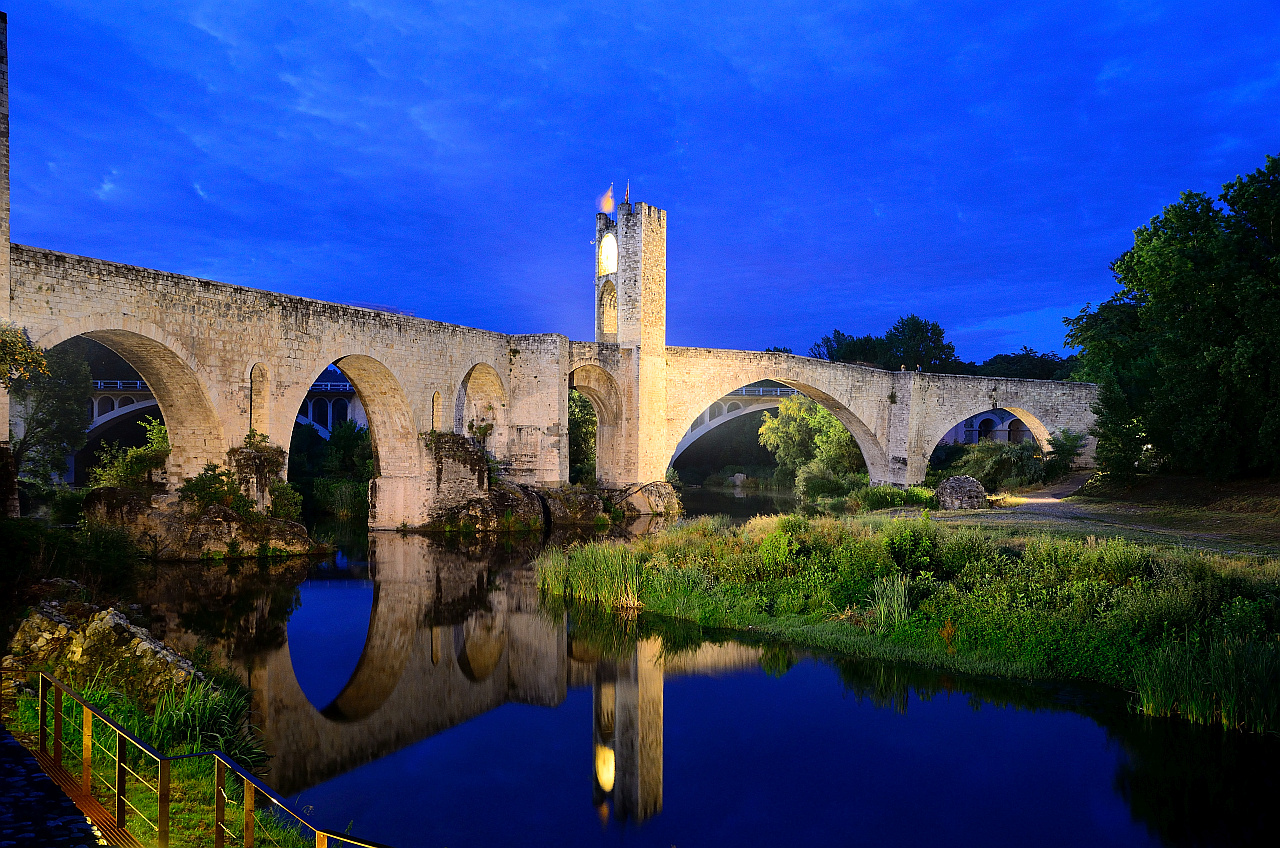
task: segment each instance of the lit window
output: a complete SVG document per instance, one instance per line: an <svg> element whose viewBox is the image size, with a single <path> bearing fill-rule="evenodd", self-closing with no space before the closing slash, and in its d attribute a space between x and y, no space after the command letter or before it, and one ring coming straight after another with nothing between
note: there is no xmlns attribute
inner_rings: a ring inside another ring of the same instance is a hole
<svg viewBox="0 0 1280 848"><path fill-rule="evenodd" d="M600 238L598 257L598 276L615 273L617 269L617 258L618 254L616 238L613 233L606 233Z"/></svg>

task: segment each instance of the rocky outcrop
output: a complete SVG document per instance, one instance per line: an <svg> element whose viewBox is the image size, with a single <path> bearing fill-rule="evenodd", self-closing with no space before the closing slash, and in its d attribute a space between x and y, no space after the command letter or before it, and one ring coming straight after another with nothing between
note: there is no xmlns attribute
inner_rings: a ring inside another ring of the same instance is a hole
<svg viewBox="0 0 1280 848"><path fill-rule="evenodd" d="M620 490L609 499L617 507L621 509L627 518L633 518L644 515L662 515L671 516L678 515L682 510L679 495L670 483L659 481Z"/></svg>
<svg viewBox="0 0 1280 848"><path fill-rule="evenodd" d="M551 524L558 526L589 526L608 522L610 518L607 512L606 502L599 491L575 487L562 487L542 490L540 494L546 502L548 514Z"/></svg>
<svg viewBox="0 0 1280 848"><path fill-rule="evenodd" d="M226 507L215 505L198 511L179 501L174 494L153 495L129 489L99 488L91 491L85 500L84 511L89 520L125 527L138 545L156 560L176 560L251 557L266 553L277 555L307 554L318 549L302 524L260 515L244 517Z"/></svg>
<svg viewBox="0 0 1280 848"><path fill-rule="evenodd" d="M968 476L956 476L944 480L937 488L935 493L942 510L952 510L981 509L988 507L986 493L981 483L975 478Z"/></svg>
<svg viewBox="0 0 1280 848"><path fill-rule="evenodd" d="M92 614L87 620L78 622L63 603L49 601L42 604L22 622L10 643L10 654L0 661L7 681L16 680L26 670L48 670L74 687L82 688L96 681L111 681L111 687L152 706L161 693L203 678L191 663L154 638L147 630L131 623L125 614L113 608Z"/></svg>
<svg viewBox="0 0 1280 848"><path fill-rule="evenodd" d="M543 504L537 494L530 489L495 477L478 495L467 500L437 509L427 529L448 530L500 531L541 530L545 523Z"/></svg>

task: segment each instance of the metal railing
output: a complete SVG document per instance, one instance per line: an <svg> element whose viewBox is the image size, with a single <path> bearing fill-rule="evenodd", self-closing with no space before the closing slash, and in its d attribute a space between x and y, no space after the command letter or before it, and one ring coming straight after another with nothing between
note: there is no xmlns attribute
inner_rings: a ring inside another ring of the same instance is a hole
<svg viewBox="0 0 1280 848"><path fill-rule="evenodd" d="M772 397L786 397L795 395L801 393L797 390L790 387L758 387L746 386L731 391L725 396L749 396Z"/></svg>
<svg viewBox="0 0 1280 848"><path fill-rule="evenodd" d="M120 390L149 391L147 384L143 381L139 380L96 380L91 381L95 390Z"/></svg>
<svg viewBox="0 0 1280 848"><path fill-rule="evenodd" d="M310 387L310 392L325 393L354 393L354 387L348 382L316 382Z"/></svg>
<svg viewBox="0 0 1280 848"><path fill-rule="evenodd" d="M277 846L281 845L263 824L260 813L273 807L279 811L275 818L319 848L342 844L366 848L388 848L382 844L314 826L301 817L283 799L221 750L166 757L128 731L66 684L45 672L32 672L38 676L38 749L35 757L46 772L114 844L143 845L127 828L130 819L142 820L154 835L156 848L169 848L172 829L171 767L174 762L210 758L214 761L213 824L214 848L224 848L229 844L253 848L261 835ZM74 767L76 758L65 743L68 729L74 731L70 738L79 740L78 776L67 768L66 759L69 753ZM231 816L227 810L239 807ZM240 791L227 792L229 786Z"/></svg>

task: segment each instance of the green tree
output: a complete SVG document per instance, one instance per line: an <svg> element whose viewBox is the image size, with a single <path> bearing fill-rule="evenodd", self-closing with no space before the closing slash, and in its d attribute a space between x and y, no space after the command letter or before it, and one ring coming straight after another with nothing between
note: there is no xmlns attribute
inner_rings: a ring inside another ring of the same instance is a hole
<svg viewBox="0 0 1280 848"><path fill-rule="evenodd" d="M892 370L906 369L942 373L965 372L969 367L957 357L954 345L945 339L945 332L939 324L913 314L902 317L882 336L850 336L837 329L830 335L823 337L810 348L810 356L835 362L864 363Z"/></svg>
<svg viewBox="0 0 1280 848"><path fill-rule="evenodd" d="M1011 354L997 354L971 370L976 374L982 376L1048 380L1064 380L1069 379L1078 363L1078 356L1070 356L1065 359L1056 353L1040 354L1025 345L1019 352Z"/></svg>
<svg viewBox="0 0 1280 848"><path fill-rule="evenodd" d="M0 385L7 391L12 389L17 382L28 380L37 374L48 373L43 352L33 345L23 329L7 321L0 321Z"/></svg>
<svg viewBox="0 0 1280 848"><path fill-rule="evenodd" d="M366 483L376 476L371 435L368 429L349 419L334 426L331 431L322 463L323 476L332 479L352 480Z"/></svg>
<svg viewBox="0 0 1280 848"><path fill-rule="evenodd" d="M861 470L865 464L853 436L835 416L815 401L802 395L794 395L784 399L778 408L776 417L765 412L759 432L759 442L773 454L778 466L776 479L784 484L794 480L798 471L816 460L832 475L846 475Z"/></svg>
<svg viewBox="0 0 1280 848"><path fill-rule="evenodd" d="M575 389L569 391L569 403L568 414L570 483L594 482L596 478L596 441L597 417L593 406L588 398Z"/></svg>
<svg viewBox="0 0 1280 848"><path fill-rule="evenodd" d="M143 488L154 484L155 473L163 469L171 451L165 425L157 418L148 416L140 423L147 433L147 443L140 447L123 448L116 444L104 444L97 455L98 464L89 473L90 486L94 488L104 487Z"/></svg>
<svg viewBox="0 0 1280 848"><path fill-rule="evenodd" d="M92 381L88 362L74 350L56 347L45 354L47 369L43 372L31 368L25 377L12 382L12 397L15 402L15 413L22 418L22 436L11 436L12 451L19 475L48 482L50 477L66 471L67 456L85 446L87 430L91 422Z"/></svg>
<svg viewBox="0 0 1280 848"><path fill-rule="evenodd" d="M1265 167L1225 185L1217 199L1190 191L1135 233L1134 246L1111 265L1121 289L1110 301L1068 320L1068 344L1082 349L1079 377L1104 384L1098 408L1098 459L1109 472L1130 473L1146 456L1173 470L1219 476L1280 473L1280 364L1273 353L1280 325L1280 158L1268 156Z"/></svg>

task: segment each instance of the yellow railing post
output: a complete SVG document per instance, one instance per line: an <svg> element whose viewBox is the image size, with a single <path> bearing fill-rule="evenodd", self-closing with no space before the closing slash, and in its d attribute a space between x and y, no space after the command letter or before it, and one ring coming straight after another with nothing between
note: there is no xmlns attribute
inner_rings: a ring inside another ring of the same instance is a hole
<svg viewBox="0 0 1280 848"><path fill-rule="evenodd" d="M327 835L321 832L316 831L315 848L327 848Z"/></svg>
<svg viewBox="0 0 1280 848"><path fill-rule="evenodd" d="M38 693L39 701L38 705L39 727L39 751L43 754L48 754L47 737L47 698L49 686L49 680L41 672L38 683Z"/></svg>
<svg viewBox="0 0 1280 848"><path fill-rule="evenodd" d="M169 844L170 790L170 761L162 758L159 762L158 783L157 848L168 848Z"/></svg>
<svg viewBox="0 0 1280 848"><path fill-rule="evenodd" d="M254 814L255 789L251 781L247 779L243 780L244 789L244 819L243 842L244 848L253 848L255 835L254 830L255 821Z"/></svg>
<svg viewBox="0 0 1280 848"><path fill-rule="evenodd" d="M55 688L53 694L54 726L54 750L53 757L55 762L60 768L63 764L63 693L61 688Z"/></svg>
<svg viewBox="0 0 1280 848"><path fill-rule="evenodd" d="M221 759L215 757L215 787L214 810L214 848L223 848L224 844L225 796L224 791L226 766Z"/></svg>
<svg viewBox="0 0 1280 848"><path fill-rule="evenodd" d="M115 822L116 826L123 829L125 827L126 813L125 805L126 773L124 759L124 748L120 731L115 731L116 741L115 751L116 765L115 790Z"/></svg>
<svg viewBox="0 0 1280 848"><path fill-rule="evenodd" d="M86 796L91 794L93 742L93 714L87 706L82 705L82 731L83 735L82 746L82 791Z"/></svg>

